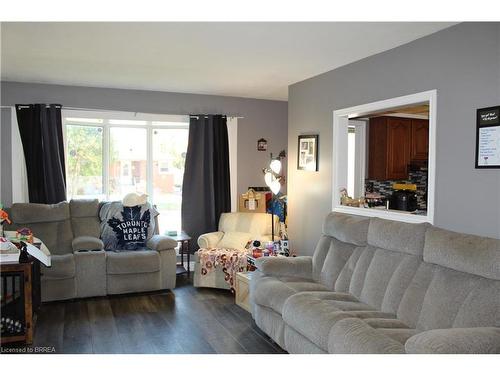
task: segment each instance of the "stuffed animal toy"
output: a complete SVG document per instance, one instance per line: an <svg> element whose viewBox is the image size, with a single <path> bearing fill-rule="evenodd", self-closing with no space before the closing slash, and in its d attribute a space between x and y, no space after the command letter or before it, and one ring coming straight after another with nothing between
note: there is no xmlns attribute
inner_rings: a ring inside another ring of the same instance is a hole
<svg viewBox="0 0 500 375"><path fill-rule="evenodd" d="M122 203L124 207L132 207L146 204L147 202L148 195L146 194L130 193L123 198Z"/></svg>

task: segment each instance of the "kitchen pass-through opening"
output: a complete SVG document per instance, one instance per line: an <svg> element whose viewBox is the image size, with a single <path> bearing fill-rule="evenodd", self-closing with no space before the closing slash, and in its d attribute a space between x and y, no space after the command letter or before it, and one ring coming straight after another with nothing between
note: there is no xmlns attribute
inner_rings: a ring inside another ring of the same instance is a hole
<svg viewBox="0 0 500 375"><path fill-rule="evenodd" d="M345 109L334 112L334 132L333 211L369 216L375 216L410 222L433 222L434 210L434 197L435 113L436 91L426 92Z"/></svg>

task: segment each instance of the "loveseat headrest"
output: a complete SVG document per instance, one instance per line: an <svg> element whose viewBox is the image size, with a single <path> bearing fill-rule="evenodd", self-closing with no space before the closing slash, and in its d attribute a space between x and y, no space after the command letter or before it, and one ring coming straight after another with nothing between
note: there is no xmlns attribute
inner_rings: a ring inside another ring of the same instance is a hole
<svg viewBox="0 0 500 375"><path fill-rule="evenodd" d="M72 199L69 204L70 204L71 217L75 218L86 217L93 217L97 218L99 214L99 203L98 199L78 199L76 200Z"/></svg>
<svg viewBox="0 0 500 375"><path fill-rule="evenodd" d="M368 233L368 244L375 247L414 255L421 256L423 252L425 237L425 232L429 225L428 223L415 224L382 219L380 218L371 218Z"/></svg>
<svg viewBox="0 0 500 375"><path fill-rule="evenodd" d="M331 212L326 218L323 225L323 234L329 236L334 237L340 241L353 244L359 246L365 246L367 243L367 236L370 219L366 217L342 214L334 212Z"/></svg>
<svg viewBox="0 0 500 375"><path fill-rule="evenodd" d="M434 227L432 227L427 230L425 242L424 255L424 261L442 266L463 272L485 277L491 279L500 280L500 240L491 238L454 232Z"/></svg>
<svg viewBox="0 0 500 375"><path fill-rule="evenodd" d="M64 201L56 204L49 204L21 203L14 203L9 211L10 211L11 219L14 223L19 224L39 223L48 222L53 222L66 220L70 218L69 203Z"/></svg>

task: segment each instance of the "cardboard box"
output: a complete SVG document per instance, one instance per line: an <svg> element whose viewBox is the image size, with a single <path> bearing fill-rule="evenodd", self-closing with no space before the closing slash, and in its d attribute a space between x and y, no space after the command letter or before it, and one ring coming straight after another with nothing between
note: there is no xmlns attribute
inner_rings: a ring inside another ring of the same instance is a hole
<svg viewBox="0 0 500 375"><path fill-rule="evenodd" d="M258 192L248 191L247 193L240 195L239 200L239 212L262 213L266 213L267 211L268 203L271 199L273 193L267 192Z"/></svg>

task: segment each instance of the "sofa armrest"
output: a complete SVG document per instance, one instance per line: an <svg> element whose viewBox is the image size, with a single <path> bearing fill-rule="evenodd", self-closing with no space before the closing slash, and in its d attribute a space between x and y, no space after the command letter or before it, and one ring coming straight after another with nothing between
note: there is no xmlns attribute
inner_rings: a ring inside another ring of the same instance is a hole
<svg viewBox="0 0 500 375"><path fill-rule="evenodd" d="M171 238L164 235L153 235L151 239L147 241L147 242L146 246L151 249L157 251L172 250L176 248L178 244L175 240Z"/></svg>
<svg viewBox="0 0 500 375"><path fill-rule="evenodd" d="M417 354L485 354L500 353L500 328L492 327L477 327L475 328L461 328L439 329L426 331L413 336L407 340L405 347L406 353Z"/></svg>
<svg viewBox="0 0 500 375"><path fill-rule="evenodd" d="M296 277L308 279L312 279L312 256L301 256L299 257L263 257L256 259L256 267L265 275L279 277Z"/></svg>
<svg viewBox="0 0 500 375"><path fill-rule="evenodd" d="M216 246L220 241L222 238L224 234L224 232L219 231L217 232L213 232L207 233L200 235L197 241L199 247L202 248L212 248Z"/></svg>
<svg viewBox="0 0 500 375"><path fill-rule="evenodd" d="M90 236L79 236L74 238L72 242L72 246L73 252L83 251L102 250L104 249L104 245L102 240L98 238Z"/></svg>

